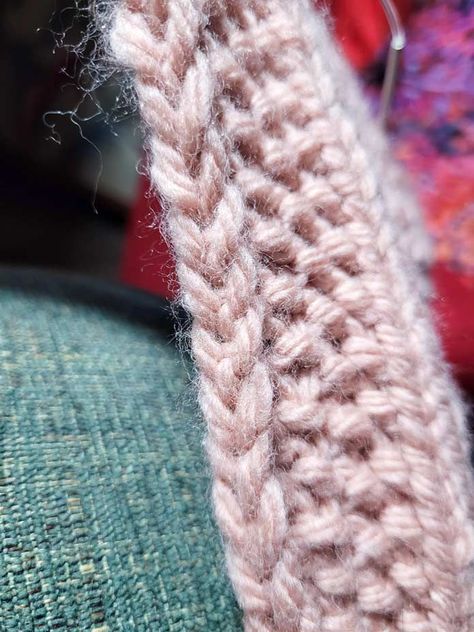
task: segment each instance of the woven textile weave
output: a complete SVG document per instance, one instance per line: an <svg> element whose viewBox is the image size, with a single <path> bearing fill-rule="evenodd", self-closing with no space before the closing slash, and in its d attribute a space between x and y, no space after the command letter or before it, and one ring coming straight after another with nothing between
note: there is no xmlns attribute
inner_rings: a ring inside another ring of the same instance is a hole
<svg viewBox="0 0 474 632"><path fill-rule="evenodd" d="M138 293L62 281L54 277L0 271L0 356L2 364L0 395L2 404L0 458L0 632L177 632L194 631L237 632L241 629L240 616L226 577L219 536L211 520L207 474L201 454L202 429L194 407L183 396L186 380L185 369L163 321L168 317L162 305Z"/></svg>
<svg viewBox="0 0 474 632"><path fill-rule="evenodd" d="M213 468L215 513L226 541L228 568L249 632L466 632L474 628L473 579L472 477L461 402L443 364L422 295L415 260L423 261L412 215L416 208L401 187L379 131L367 118L356 87L333 46L322 16L301 0L122 0L115 11L110 37L112 55L133 73L138 102L149 133L150 177L168 212L168 231L174 248L184 304L193 316L193 353L200 372L200 400L208 425L207 451Z"/></svg>

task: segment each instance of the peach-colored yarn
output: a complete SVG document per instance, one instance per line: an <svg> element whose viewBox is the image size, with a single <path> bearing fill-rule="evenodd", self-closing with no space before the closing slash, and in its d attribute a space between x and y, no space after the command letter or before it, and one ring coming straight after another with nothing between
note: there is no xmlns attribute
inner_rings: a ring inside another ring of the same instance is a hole
<svg viewBox="0 0 474 632"><path fill-rule="evenodd" d="M380 133L367 119L355 85L331 43L322 18L301 0L124 0L115 11L110 45L118 61L134 72L139 105L149 131L151 179L168 209L168 223L185 304L193 316L192 346L200 374L200 400L208 426L207 447L213 470L215 512L226 541L228 568L249 632L389 632L462 632L473 630L472 570L473 552L471 477L462 407L441 361L412 259L426 260L424 241L406 210L415 207L405 192L397 191L398 171L390 162Z"/></svg>

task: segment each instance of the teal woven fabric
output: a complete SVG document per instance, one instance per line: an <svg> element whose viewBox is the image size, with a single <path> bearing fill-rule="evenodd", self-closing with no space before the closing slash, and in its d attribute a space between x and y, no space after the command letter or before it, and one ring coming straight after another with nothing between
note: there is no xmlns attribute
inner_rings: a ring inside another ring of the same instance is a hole
<svg viewBox="0 0 474 632"><path fill-rule="evenodd" d="M36 278L0 272L0 395L1 399L0 458L0 630L7 632L122 632L241 631L241 617L226 576L220 539L213 521L209 498L209 479L202 453L202 426L196 411L196 403L185 395L186 371L167 328L160 325L166 315L162 307L141 294L87 287L77 283L69 290L63 282L40 275Z"/></svg>

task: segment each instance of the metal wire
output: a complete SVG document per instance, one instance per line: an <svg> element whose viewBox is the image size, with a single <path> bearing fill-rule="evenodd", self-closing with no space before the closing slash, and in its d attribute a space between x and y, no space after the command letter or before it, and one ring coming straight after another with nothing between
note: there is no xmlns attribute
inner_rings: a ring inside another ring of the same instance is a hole
<svg viewBox="0 0 474 632"><path fill-rule="evenodd" d="M391 38L386 67L382 89L379 114L379 118L382 124L386 124L392 103L394 91L401 54L406 44L406 36L397 9L391 0L380 0L391 31Z"/></svg>

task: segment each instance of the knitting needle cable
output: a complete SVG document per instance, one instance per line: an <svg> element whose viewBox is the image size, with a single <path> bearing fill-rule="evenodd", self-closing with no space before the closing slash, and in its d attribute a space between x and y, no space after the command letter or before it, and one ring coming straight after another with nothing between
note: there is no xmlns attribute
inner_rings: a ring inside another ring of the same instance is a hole
<svg viewBox="0 0 474 632"><path fill-rule="evenodd" d="M391 32L391 38L381 96L379 115L380 122L385 126L391 108L399 63L402 52L406 45L406 36L397 10L392 0L380 0Z"/></svg>

